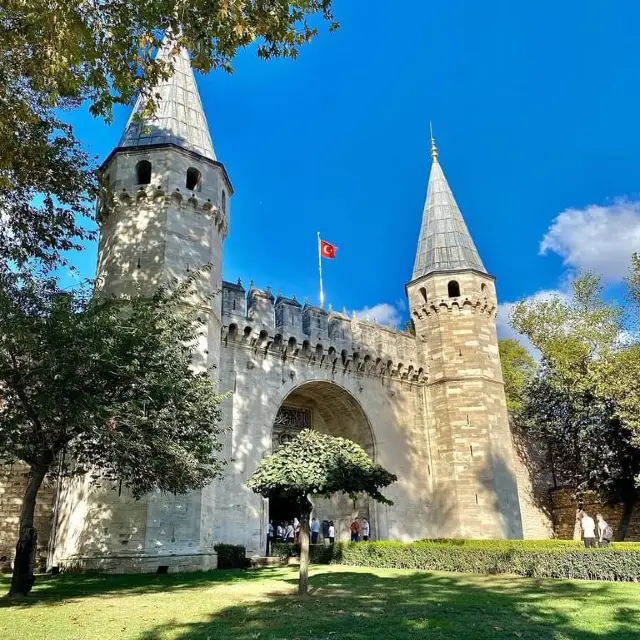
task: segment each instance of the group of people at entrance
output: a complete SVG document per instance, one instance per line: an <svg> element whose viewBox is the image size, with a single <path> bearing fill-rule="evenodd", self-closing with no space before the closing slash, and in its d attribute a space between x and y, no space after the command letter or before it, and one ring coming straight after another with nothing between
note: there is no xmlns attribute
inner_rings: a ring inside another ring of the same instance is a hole
<svg viewBox="0 0 640 640"><path fill-rule="evenodd" d="M267 532L267 556L272 543L289 543L296 544L300 542L301 522L295 517L290 521L285 521L274 526L273 519L269 521ZM314 516L309 523L311 544L319 544L322 540L329 544L334 544L336 537L336 528L332 520L320 522ZM370 523L366 518L362 518L361 522L354 518L350 525L350 536L351 542L368 541L370 537Z"/></svg>
<svg viewBox="0 0 640 640"><path fill-rule="evenodd" d="M596 515L597 526L593 518L587 514L584 510L579 512L579 520L585 547L608 546L613 539L613 531L599 512Z"/></svg>

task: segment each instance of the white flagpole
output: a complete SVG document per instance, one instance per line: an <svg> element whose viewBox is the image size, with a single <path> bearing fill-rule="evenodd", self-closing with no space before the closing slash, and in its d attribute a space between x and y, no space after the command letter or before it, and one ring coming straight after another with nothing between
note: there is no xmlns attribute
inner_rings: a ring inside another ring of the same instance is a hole
<svg viewBox="0 0 640 640"><path fill-rule="evenodd" d="M319 271L320 293L320 307L323 308L324 304L323 278L322 275L322 263L321 246L321 242L320 233L318 230L317 234L318 240L318 261Z"/></svg>

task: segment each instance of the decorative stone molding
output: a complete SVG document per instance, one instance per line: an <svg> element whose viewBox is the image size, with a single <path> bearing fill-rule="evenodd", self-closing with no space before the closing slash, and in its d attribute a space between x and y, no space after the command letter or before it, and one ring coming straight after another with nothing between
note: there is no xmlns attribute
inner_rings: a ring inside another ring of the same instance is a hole
<svg viewBox="0 0 640 640"><path fill-rule="evenodd" d="M421 319L428 316L433 313L453 312L455 310L459 311L465 309L469 309L474 313L483 314L494 318L497 314L497 305L486 297L473 299L468 297L448 299L443 298L436 302L430 302L419 307L413 309L412 314L415 318Z"/></svg>
<svg viewBox="0 0 640 640"><path fill-rule="evenodd" d="M427 378L425 365L415 361L408 362L394 361L390 358L379 354L366 345L351 345L349 349L330 344L314 343L306 339L300 344L294 335L288 338L265 328L257 328L248 323L240 327L236 322L222 328L222 340L225 347L245 349L254 356L260 354L279 358L283 362L291 362L302 361L314 366L329 368L334 371L351 372L367 376L382 377L418 384L424 384ZM256 367L255 359L251 357L247 362L247 368ZM290 372L295 376L295 370Z"/></svg>
<svg viewBox="0 0 640 640"><path fill-rule="evenodd" d="M210 198L203 198L195 192L182 192L177 188L169 194L161 185L144 185L132 192L125 188L109 195L108 199L99 201L98 206L98 222L103 223L111 212L121 209L130 210L135 208L139 203L152 201L155 206L171 206L183 209L191 209L195 212L213 217L219 232L226 236L228 232L228 221L226 217Z"/></svg>

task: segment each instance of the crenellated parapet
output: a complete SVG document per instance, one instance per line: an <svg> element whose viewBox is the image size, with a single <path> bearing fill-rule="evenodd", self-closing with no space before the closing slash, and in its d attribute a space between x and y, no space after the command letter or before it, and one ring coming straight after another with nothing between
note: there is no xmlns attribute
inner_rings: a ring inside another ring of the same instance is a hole
<svg viewBox="0 0 640 640"><path fill-rule="evenodd" d="M300 303L296 298L274 297L269 289L261 290L251 285L247 294L245 311L245 291L240 283L223 282L223 346L230 348L242 348L254 354L276 357L283 361L305 361L312 365L370 376L381 376L413 383L423 383L426 378L426 365L421 361L414 336L355 317L349 318L346 314L329 311L313 305Z"/></svg>

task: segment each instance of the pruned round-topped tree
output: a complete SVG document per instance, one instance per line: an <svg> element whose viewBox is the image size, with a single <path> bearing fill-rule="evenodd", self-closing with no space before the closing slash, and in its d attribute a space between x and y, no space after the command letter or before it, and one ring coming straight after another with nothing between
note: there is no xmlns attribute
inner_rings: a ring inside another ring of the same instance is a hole
<svg viewBox="0 0 640 640"><path fill-rule="evenodd" d="M313 508L308 495L327 497L337 493L344 493L354 497L358 494L365 493L377 501L387 504L393 504L379 491L396 481L397 477L372 460L362 447L347 439L330 436L311 430L304 430L268 458L263 459L247 485L255 492L269 499L284 498L296 504L301 514L299 595L307 595L309 557L309 517Z"/></svg>

